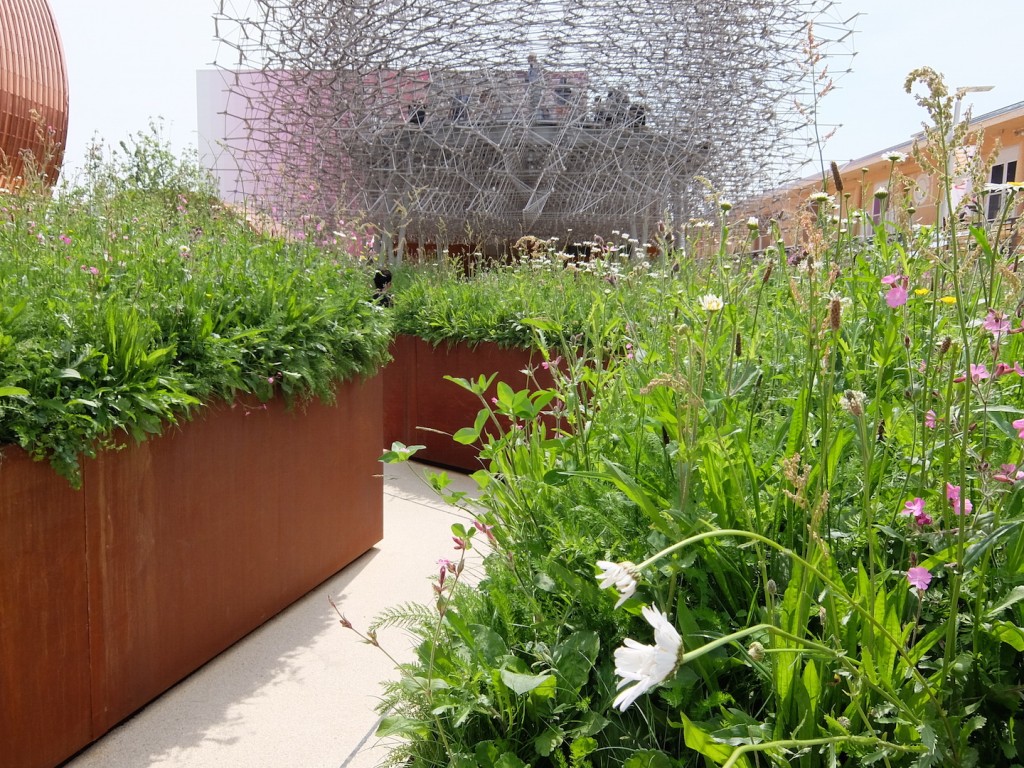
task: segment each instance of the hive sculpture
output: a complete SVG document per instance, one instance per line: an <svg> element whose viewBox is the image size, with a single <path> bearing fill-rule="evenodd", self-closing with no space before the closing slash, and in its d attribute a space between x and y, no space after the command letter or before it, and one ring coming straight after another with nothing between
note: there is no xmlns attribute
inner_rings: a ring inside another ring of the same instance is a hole
<svg viewBox="0 0 1024 768"><path fill-rule="evenodd" d="M63 51L56 24L47 0L3 0L0 4L0 189L12 190L24 185L27 174L39 172L41 181L51 184L55 182L59 173L68 129L68 81Z"/></svg>
<svg viewBox="0 0 1024 768"><path fill-rule="evenodd" d="M523 236L582 238L618 229L648 240L659 221L683 221L706 204L708 188L728 197L774 184L806 147L807 106L825 86L823 50L849 33L848 24L828 17L831 4L818 0L719 0L714 3L674 0L261 0L249 2L220 1L216 21L226 86L223 145L234 159L233 191L282 219L312 218L333 228L353 219L369 223L390 242L508 241Z"/></svg>

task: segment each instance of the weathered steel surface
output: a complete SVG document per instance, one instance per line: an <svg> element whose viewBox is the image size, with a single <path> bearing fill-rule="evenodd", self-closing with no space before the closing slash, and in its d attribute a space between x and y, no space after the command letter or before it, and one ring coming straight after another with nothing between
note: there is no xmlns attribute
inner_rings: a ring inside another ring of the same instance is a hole
<svg viewBox="0 0 1024 768"><path fill-rule="evenodd" d="M84 496L74 490L45 463L34 462L19 448L7 445L0 456L0 765L27 768L54 765L91 740L88 613L86 577Z"/></svg>
<svg viewBox="0 0 1024 768"><path fill-rule="evenodd" d="M267 405L252 403L212 409L185 428L126 452L105 454L87 468L90 560L103 577L92 582L91 601L100 620L93 622L93 672L95 730L108 729L365 552L382 538L382 482L377 459L381 442L380 381L341 387L335 407L312 402L304 413L288 412L279 399Z"/></svg>
<svg viewBox="0 0 1024 768"><path fill-rule="evenodd" d="M495 343L440 345L436 347L419 338L399 335L390 349L394 360L382 371L385 382L385 445L397 440L409 445L425 445L416 455L416 460L467 471L481 469L478 446L457 444L451 436L461 428L473 426L477 414L483 406L476 396L444 378L445 375L474 380L481 376L497 375L485 396L488 400L495 395L497 382L504 382L516 390L551 386L551 376L539 366L543 358L537 353L526 350L500 347ZM531 382L523 370L534 368L537 381Z"/></svg>
<svg viewBox="0 0 1024 768"><path fill-rule="evenodd" d="M85 462L82 492L74 492L46 466L18 459L0 464L0 696L0 765L50 766L73 754L368 550L383 537L383 492L380 468L382 381L378 378L339 387L336 405L313 404L290 412L279 398L265 405L252 401L204 409L196 419L159 437Z"/></svg>

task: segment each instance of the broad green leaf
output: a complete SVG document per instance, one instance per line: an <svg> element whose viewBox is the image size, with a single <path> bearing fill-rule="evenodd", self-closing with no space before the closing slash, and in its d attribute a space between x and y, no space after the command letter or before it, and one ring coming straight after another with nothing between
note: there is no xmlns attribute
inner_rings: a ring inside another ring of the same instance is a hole
<svg viewBox="0 0 1024 768"><path fill-rule="evenodd" d="M687 747L694 750L721 765L732 755L734 748L713 740L711 734L689 719L684 714L680 713L683 729L684 740ZM744 755L736 763L737 768L750 768L749 762Z"/></svg>
<svg viewBox="0 0 1024 768"><path fill-rule="evenodd" d="M666 754L660 751L652 750L640 750L632 754L624 763L622 768L674 768L678 764Z"/></svg>
<svg viewBox="0 0 1024 768"><path fill-rule="evenodd" d="M998 621L993 623L991 630L989 630L989 634L993 637L1009 645L1019 652L1024 652L1024 629L1016 625L1006 621Z"/></svg>
<svg viewBox="0 0 1024 768"><path fill-rule="evenodd" d="M382 719L375 732L376 737L381 738L397 736L403 738L429 738L430 728L426 723L403 716L396 715L386 717Z"/></svg>
<svg viewBox="0 0 1024 768"><path fill-rule="evenodd" d="M1024 586L1017 586L1008 593L1001 601L988 611L987 617L991 618L995 617L1007 608L1015 604L1024 598Z"/></svg>
<svg viewBox="0 0 1024 768"><path fill-rule="evenodd" d="M6 386L4 387L0 387L0 397L22 397L27 396L31 393L27 390L19 387L11 386Z"/></svg>
<svg viewBox="0 0 1024 768"><path fill-rule="evenodd" d="M500 756L498 760L494 762L494 768L530 768L530 766L512 753L506 752Z"/></svg>
<svg viewBox="0 0 1024 768"><path fill-rule="evenodd" d="M539 688L546 683L550 682L554 683L554 676L547 674L537 675L518 673L504 668L501 672L501 679L504 684L518 695L524 695Z"/></svg>
<svg viewBox="0 0 1024 768"><path fill-rule="evenodd" d="M587 630L577 631L556 647L553 656L555 671L560 681L568 688L575 691L583 687L589 676L599 652L600 644L599 635L595 632Z"/></svg>
<svg viewBox="0 0 1024 768"><path fill-rule="evenodd" d="M454 441L464 445L469 445L477 441L480 435L479 431L471 427L465 427L458 430L453 434L452 438Z"/></svg>
<svg viewBox="0 0 1024 768"><path fill-rule="evenodd" d="M565 735L564 731L557 727L549 724L545 730L534 739L534 745L538 753L544 757L549 757L554 750L564 741Z"/></svg>
<svg viewBox="0 0 1024 768"><path fill-rule="evenodd" d="M484 625L473 624L469 628L474 643L473 649L487 664L492 665L496 664L497 660L508 652L507 646L501 636L491 628Z"/></svg>

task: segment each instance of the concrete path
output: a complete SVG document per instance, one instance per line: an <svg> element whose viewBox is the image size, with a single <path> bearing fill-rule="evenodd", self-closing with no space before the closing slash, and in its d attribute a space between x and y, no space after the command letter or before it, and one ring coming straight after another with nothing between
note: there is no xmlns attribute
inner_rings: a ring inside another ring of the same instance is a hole
<svg viewBox="0 0 1024 768"><path fill-rule="evenodd" d="M411 601L432 603L431 578L441 557L455 559L450 532L451 523L466 521L458 511L443 504L421 478L423 465L383 466L385 533L383 541L344 570L190 676L66 764L67 768L214 768L371 768L387 758L387 746L378 744L373 734L380 716L375 711L383 681L395 679L394 664L381 650L362 643L355 633L342 627L327 600L332 597L355 628L364 629L383 608ZM400 629L380 632L379 643L400 662L412 658L412 640ZM452 490L474 491L475 482L455 474Z"/></svg>

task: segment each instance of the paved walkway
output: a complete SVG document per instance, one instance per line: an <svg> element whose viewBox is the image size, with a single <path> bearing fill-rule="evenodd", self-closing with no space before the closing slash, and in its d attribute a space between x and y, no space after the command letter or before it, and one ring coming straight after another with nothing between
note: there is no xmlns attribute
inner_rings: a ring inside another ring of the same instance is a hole
<svg viewBox="0 0 1024 768"><path fill-rule="evenodd" d="M388 755L373 735L380 716L375 712L382 681L396 678L393 663L378 649L362 643L354 633L341 627L327 597L332 597L355 627L364 629L383 608L410 601L432 602L431 579L440 557L453 557L450 525L462 519L456 510L441 503L421 478L424 467L416 464L383 466L385 533L381 543L278 616L233 646L66 764L67 768L141 768L150 766L204 768L373 768ZM411 639L402 630L392 629L379 633L380 644L402 662L412 657ZM452 490L473 490L475 483L456 474Z"/></svg>

